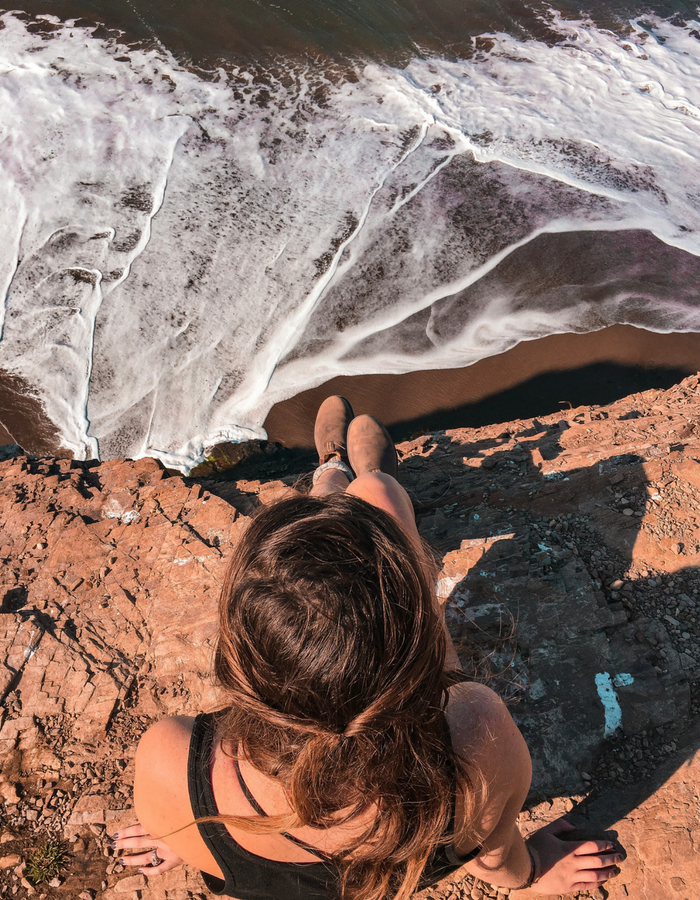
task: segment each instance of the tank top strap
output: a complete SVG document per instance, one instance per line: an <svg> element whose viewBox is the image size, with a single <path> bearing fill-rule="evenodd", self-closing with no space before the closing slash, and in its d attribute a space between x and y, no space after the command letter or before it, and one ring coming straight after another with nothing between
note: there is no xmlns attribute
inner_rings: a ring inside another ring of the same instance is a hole
<svg viewBox="0 0 700 900"><path fill-rule="evenodd" d="M238 758L234 756L234 765L239 784L243 793L250 804L259 816L267 818L268 814L264 811L253 795L248 786L243 778L240 768ZM332 857L324 853L310 844L287 832L280 832L280 834L290 842L296 845L320 859L324 861L331 861Z"/></svg>
<svg viewBox="0 0 700 900"><path fill-rule="evenodd" d="M339 875L337 868L326 860L304 863L286 863L268 859L249 852L238 844L221 821L205 822L198 821L197 827L201 837L223 874L223 880L202 870L202 877L208 889L214 894L230 896L243 900L269 900L274 897L282 897L286 900L340 900ZM201 714L196 717L192 731L188 761L188 785L191 807L195 819L220 815L213 792L210 773L215 726L215 714Z"/></svg>

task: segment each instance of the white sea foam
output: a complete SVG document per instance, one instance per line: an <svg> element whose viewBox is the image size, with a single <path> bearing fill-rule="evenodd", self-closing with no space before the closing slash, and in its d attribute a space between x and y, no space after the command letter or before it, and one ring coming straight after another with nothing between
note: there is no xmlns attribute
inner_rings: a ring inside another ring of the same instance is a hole
<svg viewBox="0 0 700 900"><path fill-rule="evenodd" d="M585 23L554 21L565 39L553 46L492 35L493 48L467 61L415 60L404 70L368 64L353 78L334 84L317 71L295 69L264 85L243 70L222 71L208 80L182 68L164 50L136 50L67 22L48 35L31 34L21 18L5 13L0 38L0 293L4 298L0 366L18 372L36 387L67 445L79 456L152 455L186 469L210 442L260 435L271 404L341 373L387 372L464 365L528 339L555 332L593 330L617 321L662 330L700 330L700 308L696 289L700 268L700 46L691 26L634 23L624 39Z"/></svg>

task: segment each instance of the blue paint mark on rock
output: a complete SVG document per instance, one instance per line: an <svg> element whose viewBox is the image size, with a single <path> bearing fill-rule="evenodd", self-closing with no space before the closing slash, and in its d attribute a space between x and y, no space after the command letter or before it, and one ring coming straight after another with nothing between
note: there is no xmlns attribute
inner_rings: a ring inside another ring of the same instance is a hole
<svg viewBox="0 0 700 900"><path fill-rule="evenodd" d="M621 725L622 713L614 686L618 687L630 685L634 682L634 678L628 673L622 673L611 678L610 673L605 672L596 674L595 681L599 697L604 707L605 717L604 736L609 738Z"/></svg>

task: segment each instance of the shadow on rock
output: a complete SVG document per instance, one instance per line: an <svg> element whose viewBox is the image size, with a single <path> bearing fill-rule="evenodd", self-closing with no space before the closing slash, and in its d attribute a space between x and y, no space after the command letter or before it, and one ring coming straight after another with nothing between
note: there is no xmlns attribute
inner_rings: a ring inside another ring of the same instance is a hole
<svg viewBox="0 0 700 900"><path fill-rule="evenodd" d="M633 397L613 420L602 410L509 430L454 448L455 436L426 436L411 443L402 467L415 498L420 532L444 554L439 592L447 602L447 620L466 669L488 679L508 702L533 754L533 784L529 806L557 797L581 796L575 810L586 814L588 830L604 831L640 807L694 760L699 747L697 704L692 695L699 674L700 642L695 620L700 586L700 547L695 536L696 489L700 484L700 465L692 456L697 439L687 421L676 426L652 409L637 409ZM592 442L584 436L595 430L614 438ZM622 421L626 430L624 439L615 432ZM662 423L662 435L653 432Z"/></svg>

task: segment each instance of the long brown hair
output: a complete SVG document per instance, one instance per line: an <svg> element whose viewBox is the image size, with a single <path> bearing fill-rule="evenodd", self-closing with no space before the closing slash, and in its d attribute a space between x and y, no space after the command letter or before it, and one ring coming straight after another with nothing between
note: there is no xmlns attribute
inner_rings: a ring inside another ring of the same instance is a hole
<svg viewBox="0 0 700 900"><path fill-rule="evenodd" d="M250 522L233 555L222 592L215 673L231 704L219 721L222 739L260 771L284 784L293 814L268 818L220 817L249 831L268 832L303 826L327 828L374 809L370 824L356 840L332 856L340 871L342 893L345 900L378 900L392 894L401 900L409 898L434 847L445 840L454 800L456 762L445 733L444 717L448 687L455 681L444 669L446 647L429 564L391 516L355 496L337 493L321 498L300 495L266 507Z"/></svg>

